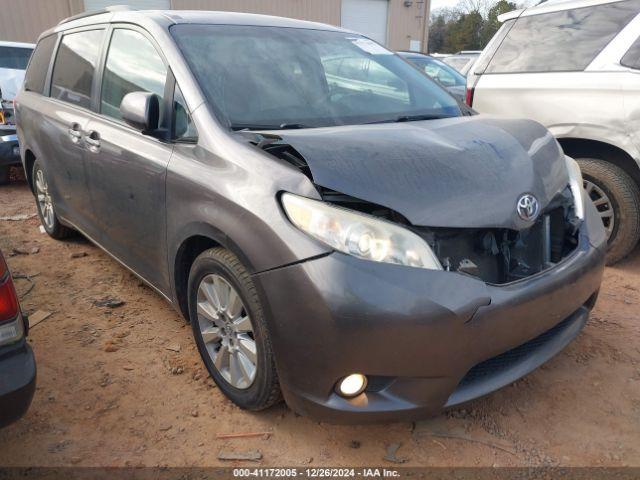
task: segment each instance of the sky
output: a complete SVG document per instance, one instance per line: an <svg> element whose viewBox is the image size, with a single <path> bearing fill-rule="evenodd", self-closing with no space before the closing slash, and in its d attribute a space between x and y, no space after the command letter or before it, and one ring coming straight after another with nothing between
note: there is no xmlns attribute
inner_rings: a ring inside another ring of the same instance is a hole
<svg viewBox="0 0 640 480"><path fill-rule="evenodd" d="M432 0L430 8L432 12L439 8L446 7L450 7L448 8L454 7L458 4L460 0ZM516 0L515 2L517 5L528 6L538 3L539 0Z"/></svg>
<svg viewBox="0 0 640 480"><path fill-rule="evenodd" d="M431 11L435 11L437 9L444 7L452 7L456 6L459 0L432 0L431 3Z"/></svg>

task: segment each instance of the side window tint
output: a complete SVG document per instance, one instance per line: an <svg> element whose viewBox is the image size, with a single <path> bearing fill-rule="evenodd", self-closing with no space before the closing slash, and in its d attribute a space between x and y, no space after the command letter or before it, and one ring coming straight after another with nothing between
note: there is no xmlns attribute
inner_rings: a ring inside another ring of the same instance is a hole
<svg viewBox="0 0 640 480"><path fill-rule="evenodd" d="M514 73L560 71L583 71L608 43L637 15L640 8L640 0L622 1L528 16L518 18L497 50L486 70L486 73ZM483 66L477 66L474 71L480 72Z"/></svg>
<svg viewBox="0 0 640 480"><path fill-rule="evenodd" d="M636 69L640 69L640 36L630 48L621 60L621 64L630 68Z"/></svg>
<svg viewBox="0 0 640 480"><path fill-rule="evenodd" d="M174 95L174 113L175 117L174 128L174 139L180 141L196 141L198 136L197 131L189 113L182 93L178 85L176 84Z"/></svg>
<svg viewBox="0 0 640 480"><path fill-rule="evenodd" d="M40 93L44 92L47 73L57 38L55 34L42 39L38 43L29 63L25 76L24 86L25 90Z"/></svg>
<svg viewBox="0 0 640 480"><path fill-rule="evenodd" d="M59 47L52 75L51 97L59 99L82 107L89 108L91 104L91 92L94 75L105 30L89 30L65 35Z"/></svg>
<svg viewBox="0 0 640 480"><path fill-rule="evenodd" d="M103 77L101 105L100 112L115 119L121 119L120 106L123 97L128 93L140 91L154 93L160 97L160 104L162 109L167 70L166 66L151 42L143 35L136 31L124 29L115 29L111 40Z"/></svg>

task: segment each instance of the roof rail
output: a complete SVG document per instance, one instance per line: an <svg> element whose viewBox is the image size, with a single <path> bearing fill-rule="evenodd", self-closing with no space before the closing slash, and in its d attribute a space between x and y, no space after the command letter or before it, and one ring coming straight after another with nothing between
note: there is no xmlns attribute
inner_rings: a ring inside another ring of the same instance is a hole
<svg viewBox="0 0 640 480"><path fill-rule="evenodd" d="M64 24L72 21L92 16L106 13L110 13L122 11L134 11L138 9L130 7L126 5L114 5L99 10L84 12L64 19L57 24L59 25Z"/></svg>

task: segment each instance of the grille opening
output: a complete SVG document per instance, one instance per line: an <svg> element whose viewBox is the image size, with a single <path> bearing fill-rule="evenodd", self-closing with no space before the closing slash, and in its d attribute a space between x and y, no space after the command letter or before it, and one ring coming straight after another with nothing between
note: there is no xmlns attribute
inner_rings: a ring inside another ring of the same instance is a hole
<svg viewBox="0 0 640 480"><path fill-rule="evenodd" d="M578 234L573 215L572 198L570 192L564 192L555 199L530 228L518 231L507 229L480 229L420 228L416 230L429 243L440 260L445 270L458 272L478 277L490 284L505 284L534 275L551 267L560 262L575 250L578 244Z"/></svg>
<svg viewBox="0 0 640 480"><path fill-rule="evenodd" d="M458 388L472 385L484 382L493 377L497 377L514 366L521 363L544 347L557 336L561 334L577 320L575 314L581 310L579 309L571 315L553 327L534 338L512 349L477 364L469 370L459 383ZM597 292L590 297L584 305L589 309L588 305L593 303L592 299L597 296Z"/></svg>

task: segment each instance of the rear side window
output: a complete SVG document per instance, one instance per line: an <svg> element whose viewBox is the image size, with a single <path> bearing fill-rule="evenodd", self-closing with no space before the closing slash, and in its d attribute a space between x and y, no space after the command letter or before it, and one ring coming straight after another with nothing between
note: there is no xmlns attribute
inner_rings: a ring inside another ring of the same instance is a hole
<svg viewBox="0 0 640 480"><path fill-rule="evenodd" d="M518 19L498 48L485 73L513 73L567 71L583 71L599 53L640 11L640 0L627 0L627 1L522 17Z"/></svg>
<svg viewBox="0 0 640 480"><path fill-rule="evenodd" d="M25 70L29 61L32 51L30 48L0 46L0 68L21 70Z"/></svg>
<svg viewBox="0 0 640 480"><path fill-rule="evenodd" d="M167 73L165 64L153 45L144 35L136 31L124 29L116 29L113 34L110 45L103 78L101 106L101 113L113 118L121 119L120 106L122 100L126 94L139 91L150 92L159 95L161 108L164 104L163 100Z"/></svg>
<svg viewBox="0 0 640 480"><path fill-rule="evenodd" d="M40 93L44 93L46 78L54 47L57 39L57 35L51 35L39 41L33 54L25 75L24 86L25 90Z"/></svg>
<svg viewBox="0 0 640 480"><path fill-rule="evenodd" d="M636 69L640 69L640 36L627 52L621 60L621 64L630 68Z"/></svg>
<svg viewBox="0 0 640 480"><path fill-rule="evenodd" d="M60 43L52 75L51 97L86 108L90 108L91 102L91 91L104 33L104 30L90 30L65 35Z"/></svg>

